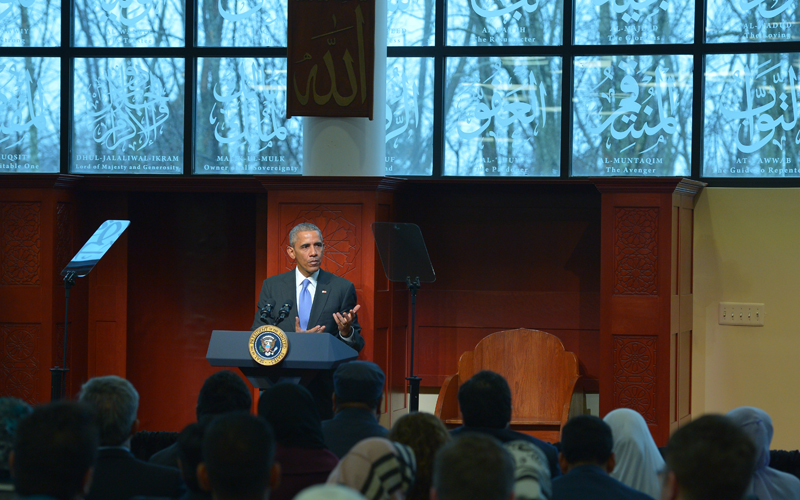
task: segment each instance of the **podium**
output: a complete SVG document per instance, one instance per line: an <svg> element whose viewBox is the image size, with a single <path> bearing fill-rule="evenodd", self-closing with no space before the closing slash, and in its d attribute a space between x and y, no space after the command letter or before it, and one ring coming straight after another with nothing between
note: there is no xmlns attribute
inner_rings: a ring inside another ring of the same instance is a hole
<svg viewBox="0 0 800 500"><path fill-rule="evenodd" d="M212 367L236 367L256 388L265 389L281 380L291 380L306 385L321 370L330 370L345 362L356 359L359 353L329 333L286 332L289 342L289 349L284 360L273 366L263 366L252 359L249 352L249 342L252 331L237 331L215 330L212 334L206 357Z"/></svg>

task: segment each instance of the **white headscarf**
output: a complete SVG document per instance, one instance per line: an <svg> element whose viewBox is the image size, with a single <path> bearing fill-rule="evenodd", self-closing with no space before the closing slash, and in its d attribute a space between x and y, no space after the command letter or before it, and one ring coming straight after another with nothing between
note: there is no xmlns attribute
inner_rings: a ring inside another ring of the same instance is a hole
<svg viewBox="0 0 800 500"><path fill-rule="evenodd" d="M655 443L644 419L639 413L631 409L621 408L612 411L605 416L604 421L611 427L614 442L613 449L615 456L616 464L611 476L625 484L654 498L659 498L661 486L657 473L664 467L664 461Z"/></svg>
<svg viewBox="0 0 800 500"><path fill-rule="evenodd" d="M727 416L735 422L753 440L756 447L756 469L749 487L746 493L756 495L759 500L800 500L800 479L792 475L768 467L770 459L770 446L773 435L773 427L771 419L767 413L757 408L749 407L740 407L729 412Z"/></svg>
<svg viewBox="0 0 800 500"><path fill-rule="evenodd" d="M324 484L322 485L315 485L302 490L299 494L295 496L293 500L366 500L365 497L358 492L348 487L336 484Z"/></svg>

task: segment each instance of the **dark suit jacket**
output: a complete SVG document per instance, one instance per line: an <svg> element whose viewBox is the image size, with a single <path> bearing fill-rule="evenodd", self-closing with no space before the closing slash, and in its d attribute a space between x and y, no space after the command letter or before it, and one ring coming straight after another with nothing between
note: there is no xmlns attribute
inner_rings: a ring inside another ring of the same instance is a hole
<svg viewBox="0 0 800 500"><path fill-rule="evenodd" d="M310 328L317 325L325 326L325 332L338 337L338 328L333 316L334 312L348 311L357 305L357 298L354 285L350 282L324 270L320 270L308 324ZM290 271L268 278L263 282L251 331L266 324L260 319L260 311L266 304L269 299L273 299L276 305L272 315L277 318L277 312L284 303L289 302L293 305L289 314L283 321L276 325L286 332L294 332L297 314L295 270ZM346 343L360 352L364 345L364 340L360 333L361 329L357 317L353 324L353 330L352 339L348 338Z"/></svg>
<svg viewBox="0 0 800 500"><path fill-rule="evenodd" d="M601 467L593 465L581 465L572 469L568 473L552 482L552 495L551 500L654 500L650 496L631 488L607 474Z"/></svg>
<svg viewBox="0 0 800 500"><path fill-rule="evenodd" d="M325 442L329 450L341 459L355 444L364 439L372 437L387 437L389 430L379 424L374 412L365 409L355 408L343 408L334 415L333 419L322 422L322 429Z"/></svg>
<svg viewBox="0 0 800 500"><path fill-rule="evenodd" d="M308 325L312 327L318 325L325 326L325 331L339 339L339 331L333 316L334 312L348 311L357 305L357 298L354 285L349 281L320 269ZM251 330L264 325L260 318L260 312L270 298L276 302L272 317L277 317L277 312L284 303L289 302L293 305L290 313L284 320L276 325L286 332L294 332L297 315L295 269L264 280ZM332 418L333 370L320 371L307 387L314 397L322 421ZM353 332L348 341L341 341L360 352L365 342L360 333L361 329L357 317L353 323Z"/></svg>
<svg viewBox="0 0 800 500"><path fill-rule="evenodd" d="M86 500L127 500L135 496L153 496L177 498L184 494L185 488L178 470L151 464L137 459L127 450L120 448L104 448L99 450L92 481Z"/></svg>
<svg viewBox="0 0 800 500"><path fill-rule="evenodd" d="M178 448L177 443L174 443L169 446L155 453L149 458L148 463L174 468L178 468Z"/></svg>
<svg viewBox="0 0 800 500"><path fill-rule="evenodd" d="M501 429L481 427L474 427L462 426L450 431L451 436L456 437L465 433L476 432L491 435L503 443L518 440L524 440L532 443L541 449L547 458L550 470L551 479L561 476L561 470L558 461L558 450L551 444L526 434L521 433L505 428Z"/></svg>

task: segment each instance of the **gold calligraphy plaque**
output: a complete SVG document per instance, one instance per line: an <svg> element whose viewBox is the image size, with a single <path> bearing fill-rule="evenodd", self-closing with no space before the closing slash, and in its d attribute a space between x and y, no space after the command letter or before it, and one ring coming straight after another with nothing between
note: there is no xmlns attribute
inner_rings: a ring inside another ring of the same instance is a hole
<svg viewBox="0 0 800 500"><path fill-rule="evenodd" d="M294 116L344 117L367 117L373 119L375 0L289 0L288 16L287 93L287 118Z"/></svg>

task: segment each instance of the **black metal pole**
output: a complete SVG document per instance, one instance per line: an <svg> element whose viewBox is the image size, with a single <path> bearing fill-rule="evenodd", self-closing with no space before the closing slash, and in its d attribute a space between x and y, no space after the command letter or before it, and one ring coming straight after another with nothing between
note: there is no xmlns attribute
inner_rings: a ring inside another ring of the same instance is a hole
<svg viewBox="0 0 800 500"><path fill-rule="evenodd" d="M64 277L65 295L65 304L64 339L63 360L62 367L57 366L51 369L51 401L61 400L65 392L66 372L68 372L67 363L68 336L69 314L69 304L70 290L75 283L76 272L67 272Z"/></svg>
<svg viewBox="0 0 800 500"><path fill-rule="evenodd" d="M420 286L419 276L412 281L408 276L406 280L411 296L411 305L412 309L411 322L411 344L409 376L405 378L410 382L410 391L409 412L415 412L419 411L419 391L421 378L414 375L414 360L415 338L415 312L417 291Z"/></svg>

